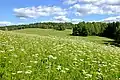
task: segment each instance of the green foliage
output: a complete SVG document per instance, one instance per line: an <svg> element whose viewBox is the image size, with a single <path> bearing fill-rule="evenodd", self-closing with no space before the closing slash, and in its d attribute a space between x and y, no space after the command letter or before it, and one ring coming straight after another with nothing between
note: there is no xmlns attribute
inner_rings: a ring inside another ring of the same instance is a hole
<svg viewBox="0 0 120 80"><path fill-rule="evenodd" d="M120 25L115 34L115 39L119 44L120 42Z"/></svg>
<svg viewBox="0 0 120 80"><path fill-rule="evenodd" d="M114 39L117 34L116 35L116 31L118 31L120 24L119 22L115 22L111 23L108 23L108 26L103 33L103 36L107 37L112 38Z"/></svg>
<svg viewBox="0 0 120 80"><path fill-rule="evenodd" d="M55 26L54 29L61 31L64 31L65 30L65 26L61 24L59 24Z"/></svg>
<svg viewBox="0 0 120 80"><path fill-rule="evenodd" d="M18 30L28 28L36 28L49 29L54 29L59 30L72 29L74 26L74 24L70 23L55 23L50 22L46 23L36 23L25 25L16 25L6 26L0 27L0 30L6 30L6 27L9 31L14 30Z"/></svg>
<svg viewBox="0 0 120 80"><path fill-rule="evenodd" d="M106 23L99 22L95 22L89 23L91 22L84 23L86 22L80 22L80 23L76 25L73 29L73 33L71 33L75 36L101 36L111 38L117 40L117 42L120 42L120 22Z"/></svg>
<svg viewBox="0 0 120 80"><path fill-rule="evenodd" d="M73 28L73 33L72 34L76 36L88 36L97 35L97 36L102 34L105 29L107 26L107 24L98 22L94 23L96 22L90 23L91 22L84 23L86 22L82 22L78 24L77 23L76 27Z"/></svg>

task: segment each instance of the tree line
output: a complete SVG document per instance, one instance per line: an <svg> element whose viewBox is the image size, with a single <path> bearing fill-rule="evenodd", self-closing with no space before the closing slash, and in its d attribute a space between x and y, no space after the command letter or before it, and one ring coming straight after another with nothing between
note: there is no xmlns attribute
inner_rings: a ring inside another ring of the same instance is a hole
<svg viewBox="0 0 120 80"><path fill-rule="evenodd" d="M16 25L6 26L2 26L1 25L0 30L9 30L7 31L16 30L28 28L36 28L49 29L54 29L59 30L72 29L74 25L75 24L69 23L65 22L67 23L56 23L48 22L46 23L36 23L23 25Z"/></svg>
<svg viewBox="0 0 120 80"><path fill-rule="evenodd" d="M90 22L84 23L86 22L81 22L77 24L76 24L74 28L73 26L73 30L72 35L77 36L99 36L106 37L114 39L118 42L120 42L120 22L105 23L101 22Z"/></svg>

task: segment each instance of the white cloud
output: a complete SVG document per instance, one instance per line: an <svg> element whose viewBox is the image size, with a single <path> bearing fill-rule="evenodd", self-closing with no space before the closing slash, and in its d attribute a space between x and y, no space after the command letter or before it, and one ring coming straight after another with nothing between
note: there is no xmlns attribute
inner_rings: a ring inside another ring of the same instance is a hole
<svg viewBox="0 0 120 80"><path fill-rule="evenodd" d="M92 14L108 14L106 15L115 14L120 14L120 9L119 11L120 7L120 0L67 0L63 1L67 3L68 1L68 3L71 2L71 4L74 4L70 6L70 9L73 10L75 15L80 16ZM75 3L72 3L73 2Z"/></svg>
<svg viewBox="0 0 120 80"><path fill-rule="evenodd" d="M70 4L83 3L83 4L94 3L98 1L99 0L64 0L63 4L64 3L66 4Z"/></svg>
<svg viewBox="0 0 120 80"><path fill-rule="evenodd" d="M102 0L103 2L109 5L120 5L120 0Z"/></svg>
<svg viewBox="0 0 120 80"><path fill-rule="evenodd" d="M57 16L53 18L55 19L53 20L60 21L69 22L71 20L65 16Z"/></svg>
<svg viewBox="0 0 120 80"><path fill-rule="evenodd" d="M76 11L74 12L76 16L77 15L81 16L91 14L109 14L107 15L112 14L120 14L120 10L118 9L120 9L120 5L110 5L104 4L98 5L94 4L90 3L92 4L74 4L74 5L70 7L70 9Z"/></svg>
<svg viewBox="0 0 120 80"><path fill-rule="evenodd" d="M82 19L71 19L71 22L74 24L76 24L83 21Z"/></svg>
<svg viewBox="0 0 120 80"><path fill-rule="evenodd" d="M51 22L70 22L74 24L76 24L83 21L82 19L78 19L76 18L70 19L65 16L57 16L59 17L54 17L53 21Z"/></svg>
<svg viewBox="0 0 120 80"><path fill-rule="evenodd" d="M69 4L81 3L86 4L92 4L90 3L94 4L98 4L101 5L102 4L115 5L119 5L120 4L120 0L64 0L63 4L64 3Z"/></svg>
<svg viewBox="0 0 120 80"><path fill-rule="evenodd" d="M90 4L86 4L82 5L78 4L76 4L72 6L71 9L75 9L77 11L73 12L75 13L75 15L81 16L89 14L103 14L103 10L101 9L98 8L100 7Z"/></svg>
<svg viewBox="0 0 120 80"><path fill-rule="evenodd" d="M115 22L119 21L120 23L120 16L113 16L115 17L110 17L100 20L102 22Z"/></svg>
<svg viewBox="0 0 120 80"><path fill-rule="evenodd" d="M4 26L13 25L13 23L6 21L0 21L0 26Z"/></svg>
<svg viewBox="0 0 120 80"><path fill-rule="evenodd" d="M64 4L73 4L79 1L77 0L64 0Z"/></svg>
<svg viewBox="0 0 120 80"><path fill-rule="evenodd" d="M20 19L25 20L26 20L28 19L24 17L20 17Z"/></svg>
<svg viewBox="0 0 120 80"><path fill-rule="evenodd" d="M78 0L78 2L86 4L92 3L92 4L97 2L99 0Z"/></svg>
<svg viewBox="0 0 120 80"><path fill-rule="evenodd" d="M53 6L39 6L37 7L33 7L19 8L15 8L14 11L16 16L22 18L20 19L31 18L37 18L43 16L48 16L55 15L62 16L67 14L67 11L66 10L59 7Z"/></svg>
<svg viewBox="0 0 120 80"><path fill-rule="evenodd" d="M59 23L65 23L65 21L61 21L53 20L48 20L44 21L41 21L41 23L45 23L44 22L46 23L48 22Z"/></svg>
<svg viewBox="0 0 120 80"><path fill-rule="evenodd" d="M70 19L65 16L58 16L54 17L53 21L56 22L70 22L76 24L83 21L82 19Z"/></svg>
<svg viewBox="0 0 120 80"><path fill-rule="evenodd" d="M18 25L29 24L27 23L14 23L7 21L0 21L0 26L7 26L14 25Z"/></svg>

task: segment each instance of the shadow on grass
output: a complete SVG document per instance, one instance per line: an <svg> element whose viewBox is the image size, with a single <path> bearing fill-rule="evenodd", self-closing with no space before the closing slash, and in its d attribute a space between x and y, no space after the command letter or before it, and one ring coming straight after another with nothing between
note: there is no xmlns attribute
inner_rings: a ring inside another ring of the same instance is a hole
<svg viewBox="0 0 120 80"><path fill-rule="evenodd" d="M67 34L70 36L79 36L79 35ZM88 36L84 36L80 35L83 37L87 37Z"/></svg>
<svg viewBox="0 0 120 80"><path fill-rule="evenodd" d="M75 36L72 34L67 34L70 36Z"/></svg>
<svg viewBox="0 0 120 80"><path fill-rule="evenodd" d="M119 47L120 47L120 43L119 43L115 41L104 41L104 44L109 45L113 45Z"/></svg>
<svg viewBox="0 0 120 80"><path fill-rule="evenodd" d="M116 42L118 41L112 40L100 40L102 41L101 44L110 45L118 47L120 47L120 43ZM70 36L75 36L72 34L67 34ZM81 36L84 37L88 37L86 36ZM101 37L103 36L98 36ZM105 38L107 38L106 36ZM109 39L111 39L110 37Z"/></svg>

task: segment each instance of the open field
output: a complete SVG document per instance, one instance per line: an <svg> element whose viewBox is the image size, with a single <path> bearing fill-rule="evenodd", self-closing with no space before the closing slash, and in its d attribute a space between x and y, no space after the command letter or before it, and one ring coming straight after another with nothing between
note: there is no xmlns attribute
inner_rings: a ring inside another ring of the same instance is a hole
<svg viewBox="0 0 120 80"><path fill-rule="evenodd" d="M55 36L65 38L77 40L81 40L82 39L83 40L95 42L99 43L103 43L109 41L113 41L113 40L108 38L95 36L81 37L83 36L71 36L72 32L72 30L68 29L64 31L59 31L52 29L44 29L36 28L38 29L34 28L28 28L30 29L16 30L12 32L15 32L20 33L33 34L43 36Z"/></svg>
<svg viewBox="0 0 120 80"><path fill-rule="evenodd" d="M70 30L62 31L49 30L39 29L24 29L26 30L22 30L9 32L0 31L0 80L119 80L120 78L120 48L115 46L100 44L106 41L112 41L111 39L100 37L93 36L87 37L70 36L71 32Z"/></svg>

